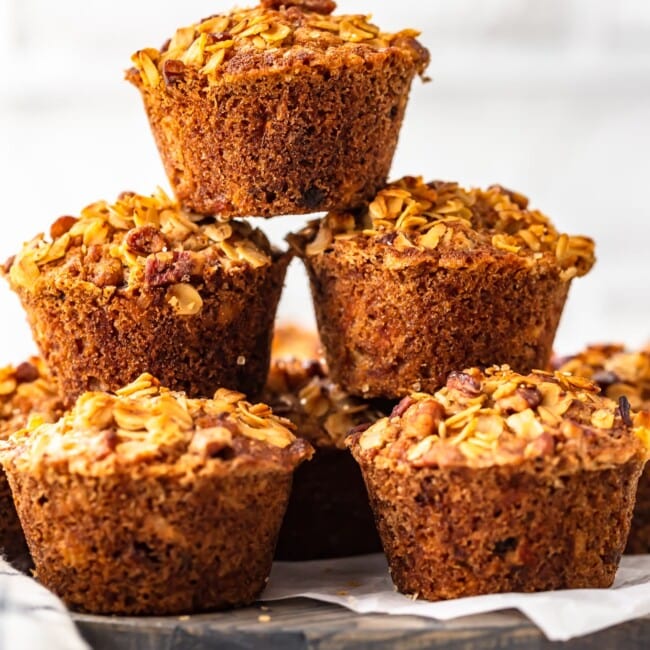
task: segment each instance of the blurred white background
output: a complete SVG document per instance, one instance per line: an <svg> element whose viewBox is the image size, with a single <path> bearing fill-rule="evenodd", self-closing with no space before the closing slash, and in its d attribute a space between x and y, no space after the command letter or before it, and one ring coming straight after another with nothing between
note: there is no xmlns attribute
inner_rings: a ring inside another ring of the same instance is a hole
<svg viewBox="0 0 650 650"><path fill-rule="evenodd" d="M432 55L429 85L416 81L391 175L418 174L481 186L497 182L527 194L563 231L595 237L599 261L591 275L574 283L555 347L566 354L590 341L618 340L636 347L650 340L650 202L644 193L650 188L650 2L646 0L444 0L384 2L340 0L339 11L369 13L385 30L417 26ZM81 206L99 198L113 199L124 188L146 193L159 184L168 187L136 90L121 79L133 50L162 43L176 27L230 7L231 0L95 3L84 0L0 0L0 174L3 202L1 260L62 214L77 214ZM0 363L19 360L34 349L18 302L2 283L0 297L5 336L0 338ZM279 315L311 325L313 317L305 276L296 261L290 269ZM300 216L262 224L276 241L304 222Z"/></svg>

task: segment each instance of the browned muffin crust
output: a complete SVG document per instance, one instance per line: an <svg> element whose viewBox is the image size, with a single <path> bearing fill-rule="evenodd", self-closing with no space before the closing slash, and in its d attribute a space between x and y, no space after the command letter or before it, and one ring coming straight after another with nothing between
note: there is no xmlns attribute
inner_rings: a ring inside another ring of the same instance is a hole
<svg viewBox="0 0 650 650"><path fill-rule="evenodd" d="M39 357L31 357L17 366L10 365L0 368L0 440L4 440L23 427L30 418L34 421L55 421L63 410L58 394L58 390L46 366ZM4 471L0 469L0 553L10 562L22 570L27 570L31 565L31 561L20 522L17 516L10 489Z"/></svg>
<svg viewBox="0 0 650 650"><path fill-rule="evenodd" d="M392 415L347 438L355 459L360 463L394 582L400 591L431 600L498 592L603 587L611 585L627 539L638 479L650 449L650 430L646 421L631 422L626 400L617 403L598 395L598 388L586 379L537 371L525 376L514 373L506 366L452 373L445 387L434 395L412 394L399 403Z"/></svg>
<svg viewBox="0 0 650 650"><path fill-rule="evenodd" d="M382 189L368 208L360 212L333 212L288 239L303 260L309 274L320 335L332 379L349 392L367 397L400 397L412 390L433 391L441 385L450 371L464 367L507 363L521 372L548 365L552 343L572 278L587 273L594 261L592 240L559 233L542 213L528 209L525 197L495 185L485 190L460 188L456 183L434 182L426 184L420 178L406 177Z"/></svg>
<svg viewBox="0 0 650 650"><path fill-rule="evenodd" d="M127 79L140 89L155 140L172 186L181 203L197 212L227 217L257 215L265 217L349 208L370 199L386 180L397 141L412 80L416 73L422 74L429 61L429 52L414 39L419 33L410 29L393 34L383 33L363 16L330 16L334 3L293 2L273 3L209 17L192 26L179 29L163 48L139 50L132 58L135 67L127 72Z"/></svg>
<svg viewBox="0 0 650 650"><path fill-rule="evenodd" d="M56 423L30 427L14 435L1 454L34 561L38 579L74 609L95 613L132 614L160 614L185 613L248 604L259 595L269 574L275 542L290 491L292 471L312 453L309 444L294 437L291 423L272 414L269 406L244 402L242 394L220 389L212 400L191 399L163 388L150 375L143 375L116 395L94 392L81 395L74 408Z"/></svg>
<svg viewBox="0 0 650 650"><path fill-rule="evenodd" d="M260 393L267 375L274 318L290 256L273 250L262 233L244 222L218 222L183 211L160 190L152 198L124 192L113 205L101 201L84 208L79 219L63 216L51 225L50 239L41 235L28 242L10 264L7 274L12 287L19 295L41 353L57 379L67 405L87 389L115 390L144 372L153 372L168 386L195 396L211 396L217 387L225 385L254 397Z"/></svg>
<svg viewBox="0 0 650 650"><path fill-rule="evenodd" d="M554 360L554 366L557 370L588 378L597 383L604 395L615 400L623 396L627 398L633 411L645 410L650 412L650 347L640 351L630 351L620 344L589 345L585 350L573 356ZM626 553L650 554L650 467L646 467L639 480L635 507L626 549Z"/></svg>
<svg viewBox="0 0 650 650"><path fill-rule="evenodd" d="M276 359L272 363L263 399L270 404L274 412L293 421L299 435L309 441L316 450L312 461L299 467L296 471L291 495L279 537L275 557L279 560L297 561L349 556L381 551L381 545L359 467L345 447L344 440L349 431L361 423L373 422L390 410L381 410L379 406L348 395L328 379L325 365L315 360L305 362L296 360Z"/></svg>

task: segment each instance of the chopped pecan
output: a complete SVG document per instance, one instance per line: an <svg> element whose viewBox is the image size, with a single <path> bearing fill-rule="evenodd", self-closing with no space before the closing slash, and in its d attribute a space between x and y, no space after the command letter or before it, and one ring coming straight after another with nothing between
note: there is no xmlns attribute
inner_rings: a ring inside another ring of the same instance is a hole
<svg viewBox="0 0 650 650"><path fill-rule="evenodd" d="M118 259L112 258L103 258L89 268L88 276L88 280L99 287L118 286L124 281L124 274L122 264Z"/></svg>
<svg viewBox="0 0 650 650"><path fill-rule="evenodd" d="M149 225L145 225L131 229L127 234L125 241L129 250L135 254L144 256L162 251L167 247L168 243L163 234L156 227Z"/></svg>
<svg viewBox="0 0 650 650"><path fill-rule="evenodd" d="M39 373L37 368L32 364L28 362L23 362L16 367L15 372L15 378L18 383L26 383L34 381L39 378Z"/></svg>
<svg viewBox="0 0 650 650"><path fill-rule="evenodd" d="M366 422L368 423L363 423L356 426L349 430L346 435L353 435L357 433L362 433L366 431L372 424L371 422Z"/></svg>
<svg viewBox="0 0 650 650"><path fill-rule="evenodd" d="M261 6L264 8L279 10L283 7L285 8L296 7L324 15L332 14L336 7L336 3L332 0L261 0Z"/></svg>
<svg viewBox="0 0 650 650"><path fill-rule="evenodd" d="M451 390L455 390L469 397L475 397L481 394L481 383L475 378L467 373L452 371L449 375L447 381L447 387Z"/></svg>
<svg viewBox="0 0 650 650"><path fill-rule="evenodd" d="M416 402L411 396L406 396L394 407L391 413L390 417L402 417L408 408Z"/></svg>
<svg viewBox="0 0 650 650"><path fill-rule="evenodd" d="M439 423L445 418L445 411L443 406L437 401L433 399L427 399L416 403L409 408L402 417L402 424L405 429L409 429L413 433L422 438L437 432Z"/></svg>
<svg viewBox="0 0 650 650"><path fill-rule="evenodd" d="M50 236L53 240L58 238L68 232L71 228L78 220L78 219L72 216L66 216L68 215L60 217L53 222L50 227Z"/></svg>
<svg viewBox="0 0 650 650"><path fill-rule="evenodd" d="M540 392L536 387L521 385L512 394L497 400L497 404L502 413L506 413L521 412L527 409L535 409L542 403L542 396Z"/></svg>
<svg viewBox="0 0 650 650"><path fill-rule="evenodd" d="M169 253L159 253L148 258L145 265L145 282L151 286L161 286L183 282L189 282L195 266L191 252L187 251L176 251Z"/></svg>
<svg viewBox="0 0 650 650"><path fill-rule="evenodd" d="M175 85L184 79L185 73L185 65L182 61L175 59L167 59L162 66L162 72L164 81L166 85Z"/></svg>

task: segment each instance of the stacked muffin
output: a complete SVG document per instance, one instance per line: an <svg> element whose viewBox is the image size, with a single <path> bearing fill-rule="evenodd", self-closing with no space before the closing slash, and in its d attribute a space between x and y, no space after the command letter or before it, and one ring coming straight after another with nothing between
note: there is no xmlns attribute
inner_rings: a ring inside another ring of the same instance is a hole
<svg viewBox="0 0 650 650"><path fill-rule="evenodd" d="M428 66L428 53L411 29L387 34L360 15L334 15L331 0L262 1L261 6L213 16L178 30L162 48L138 50L126 78L139 89L175 198L159 190L149 196L124 191L114 202L97 201L74 216L61 216L10 259L2 270L22 304L64 413L11 421L11 440L2 447L2 460L40 580L76 609L107 613L178 613L245 604L258 596L267 577L288 499L293 471L314 452L309 442L295 437L296 425L254 401L265 389L268 400L294 419L319 451L314 471L299 476L283 535L286 557L305 556L302 513L311 509L313 489L343 471L346 478L338 498L321 489L320 529L310 535L337 530L308 556L374 551L380 548L360 473L342 442L349 426L384 414L365 402L347 396L324 378L326 371L278 365L268 378L273 322L291 252L274 249L261 231L238 218L363 207L386 182L413 78ZM367 541L356 541L361 526Z"/></svg>
<svg viewBox="0 0 650 650"><path fill-rule="evenodd" d="M560 233L545 215L528 207L528 198L499 186L467 190L454 183L407 177L384 187L365 208L331 212L288 239L309 273L321 341L332 379L353 395L366 398L402 399L389 415L345 440L361 467L393 578L399 590L432 600L495 592L610 586L626 543L639 476L648 454L648 414L633 415L624 396L617 402L598 395L599 387L586 379L539 371L549 365L554 337L572 279L586 274L594 263L594 244L589 238Z"/></svg>
<svg viewBox="0 0 650 650"><path fill-rule="evenodd" d="M649 414L632 412L625 396L613 402L588 379L539 371L549 365L553 340L572 279L587 273L595 261L591 239L562 233L522 195L496 185L483 190L411 176L386 184L412 80L426 69L430 57L412 29L387 34L360 15L334 15L332 0L262 0L260 6L212 16L177 31L163 47L138 50L126 78L139 89L175 197L124 192L112 203L99 200L74 217L62 216L7 263L3 272L20 298L57 392L55 405L39 400L23 410L0 454L39 577L73 608L99 613L182 613L251 603L263 589L279 534L278 557L306 559L376 551L381 540L399 590L433 599L514 589L531 590L610 585L626 542L638 479L650 448ZM295 253L307 265L325 361L309 340L288 355L277 351L269 374L274 319L287 266ZM330 211L288 238L290 251L279 251L242 217L262 217ZM290 497L293 472L315 450L315 460L297 470L295 488ZM8 393L19 383L19 370L7 374Z"/></svg>

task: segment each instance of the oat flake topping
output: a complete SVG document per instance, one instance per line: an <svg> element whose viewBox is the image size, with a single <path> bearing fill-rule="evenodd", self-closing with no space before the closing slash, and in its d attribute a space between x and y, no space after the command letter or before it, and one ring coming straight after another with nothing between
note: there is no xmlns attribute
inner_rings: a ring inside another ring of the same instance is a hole
<svg viewBox="0 0 650 650"><path fill-rule="evenodd" d="M324 54L332 48L351 48L351 57L356 46L381 50L394 45L412 53L421 74L428 63L428 52L414 40L420 33L410 29L394 33L384 33L370 22L370 15L331 15L336 3L323 0L290 0L283 2L263 0L260 6L248 9L237 9L229 13L210 16L193 25L178 29L170 41L161 49L147 48L134 53L132 60L144 84L154 88L160 84L173 85L183 79L187 69L196 70L211 83L216 83L224 72L244 70L251 57L267 52L280 55L274 60L277 65L282 64L282 55L286 53L290 60L314 63L318 54Z"/></svg>
<svg viewBox="0 0 650 650"><path fill-rule="evenodd" d="M615 344L603 345L590 345L577 355L555 361L554 365L558 371L588 378L599 386L603 394L612 399L617 400L623 395L628 399L633 410L650 409L650 347L637 352L627 351L624 346Z"/></svg>
<svg viewBox="0 0 650 650"><path fill-rule="evenodd" d="M83 209L79 218L68 216L59 217L50 227L50 239L41 234L25 244L11 264L9 271L10 279L14 286L32 290L46 268L60 267L64 275L87 281L101 287L166 286L168 303L183 315L197 314L202 308L202 300L192 281L207 276L216 265L229 269L250 267L257 268L271 264L273 252L264 234L243 221L219 221L184 211L160 189L151 197L128 192L122 193L113 205L101 200Z"/></svg>
<svg viewBox="0 0 650 650"><path fill-rule="evenodd" d="M144 374L115 393L88 392L79 397L74 407L56 423L31 425L12 436L9 443L14 450L15 462L24 466L37 465L45 459L67 461L71 470L83 474L92 472L93 464L109 457L126 462L143 462L188 454L206 458L231 445L235 436L244 436L278 448L288 447L295 439L293 423L274 415L268 405L247 403L243 394L220 388L212 400L187 398L185 394L168 390L149 374Z"/></svg>
<svg viewBox="0 0 650 650"><path fill-rule="evenodd" d="M638 453L648 455L650 439L650 413L629 414L629 405L624 398L618 403L599 395L597 386L587 379L566 374L535 371L528 375L516 374L507 366L495 367L482 371L476 368L450 373L446 386L434 394L415 393L403 399L390 416L375 423L359 436L359 445L363 451L376 454L377 463L400 459L416 467L455 465L477 467L517 463L532 459L551 458L560 464L603 467L617 464Z"/></svg>
<svg viewBox="0 0 650 650"><path fill-rule="evenodd" d="M484 247L533 259L554 258L563 270L562 275L565 280L586 274L595 262L593 241L586 237L559 233L543 213L528 208L528 198L494 184L486 190L461 188L457 183L437 181L425 183L421 177L404 177L381 190L363 214L329 213L323 220L311 222L301 235L308 242L305 248L306 255L315 255L327 250L337 241L359 242L377 240L400 252L435 251L441 255L461 249L469 253Z"/></svg>

